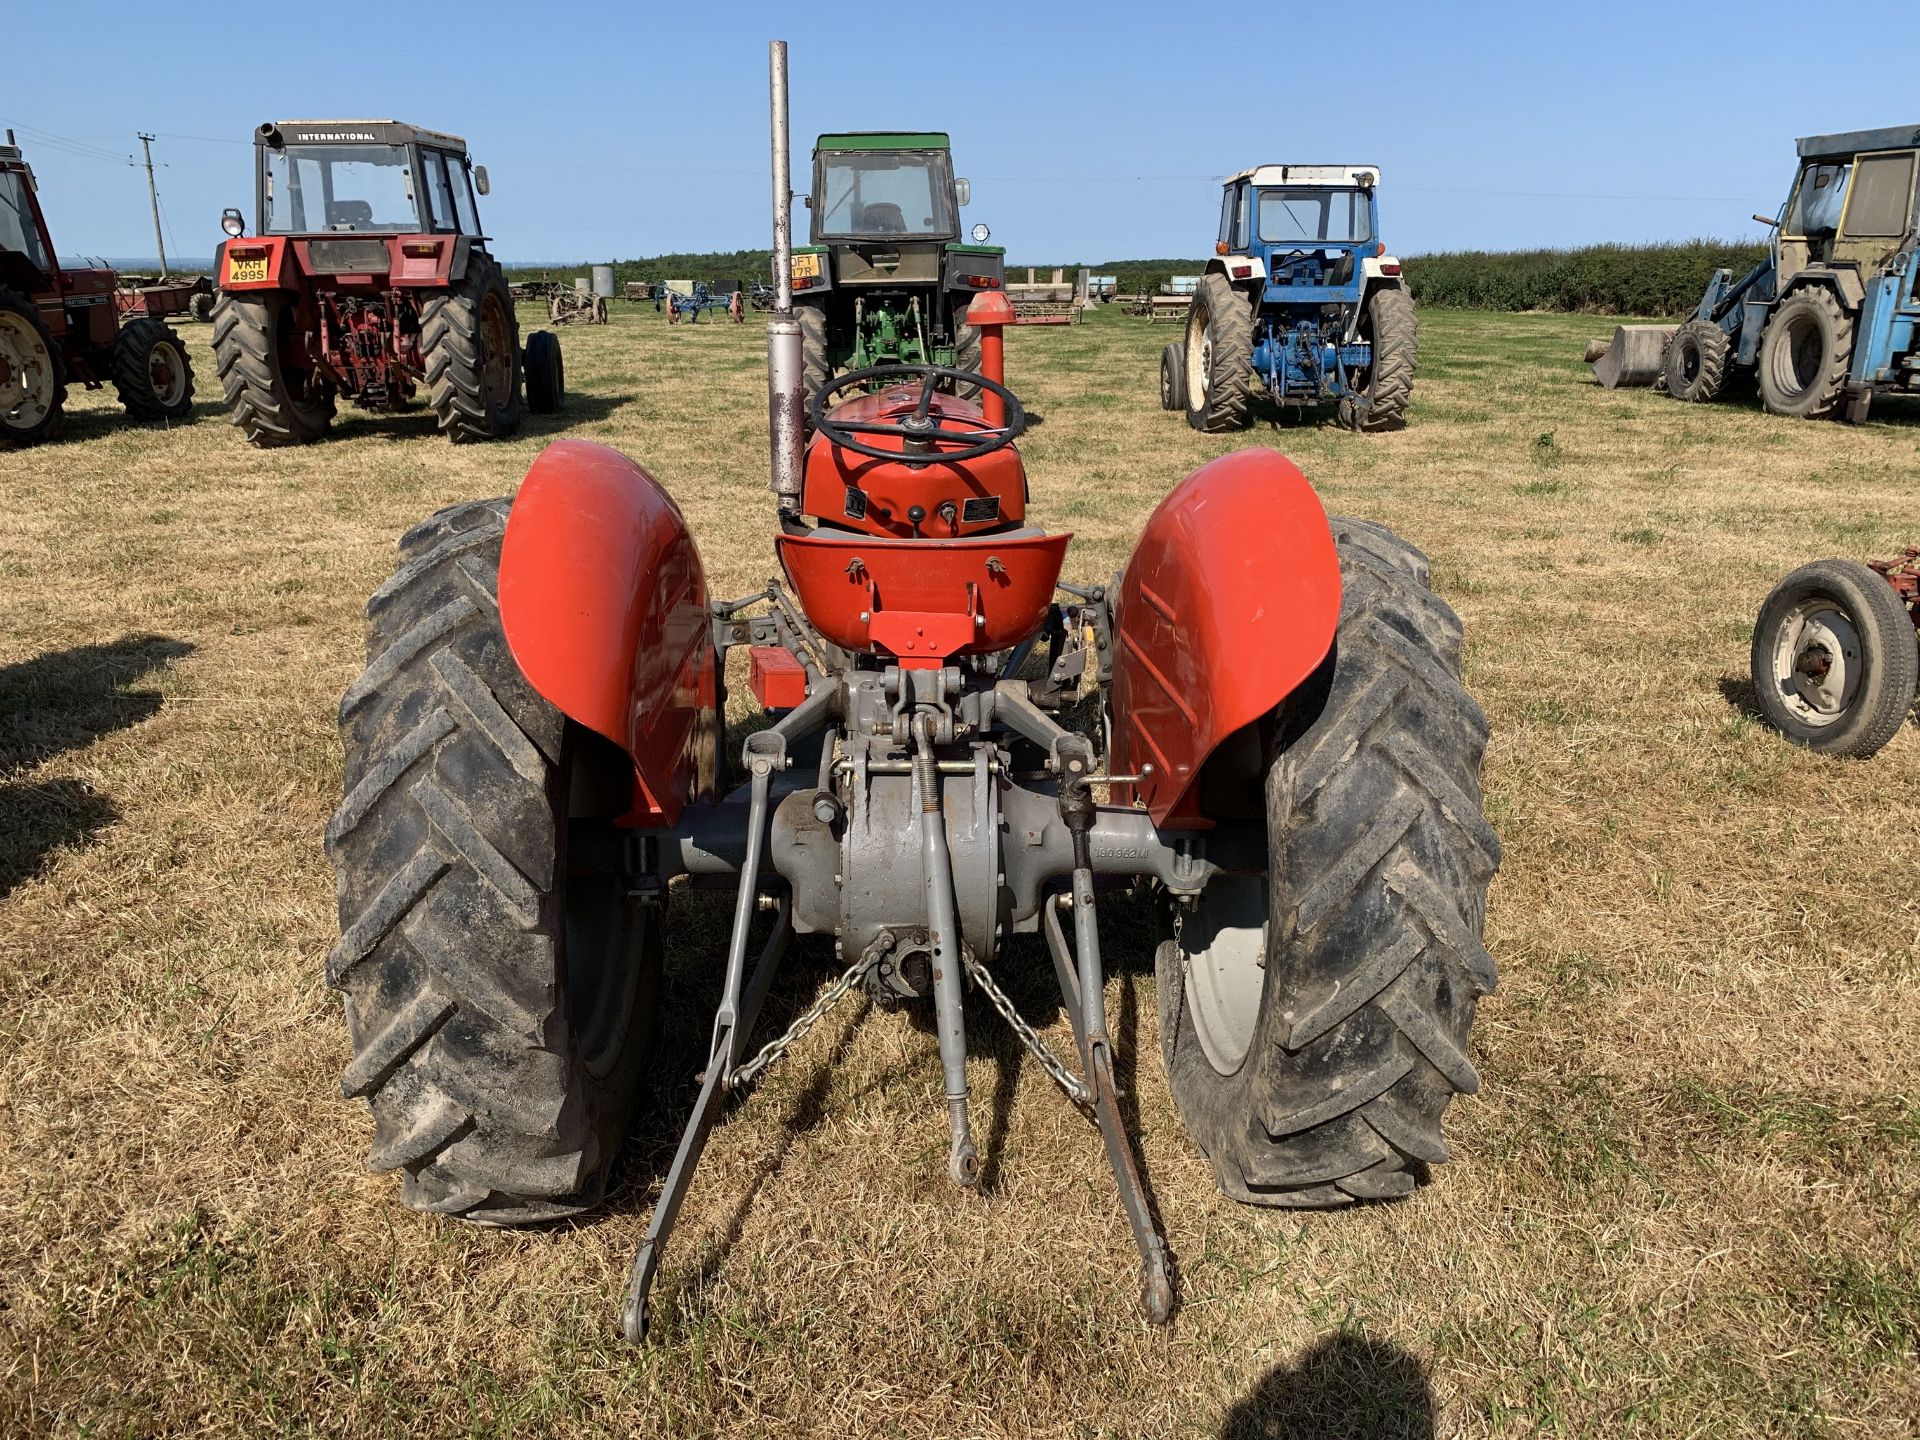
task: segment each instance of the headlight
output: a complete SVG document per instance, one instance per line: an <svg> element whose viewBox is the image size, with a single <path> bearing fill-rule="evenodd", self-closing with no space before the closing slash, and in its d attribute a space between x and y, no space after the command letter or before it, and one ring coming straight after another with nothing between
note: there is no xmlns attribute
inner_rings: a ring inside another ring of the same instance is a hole
<svg viewBox="0 0 1920 1440"><path fill-rule="evenodd" d="M972 228L971 237L975 243L985 243L990 237L991 231L985 223L978 223Z"/></svg>
<svg viewBox="0 0 1920 1440"><path fill-rule="evenodd" d="M229 238L238 238L245 233L246 227L244 218L238 209L229 207L223 211L220 224L223 231Z"/></svg>

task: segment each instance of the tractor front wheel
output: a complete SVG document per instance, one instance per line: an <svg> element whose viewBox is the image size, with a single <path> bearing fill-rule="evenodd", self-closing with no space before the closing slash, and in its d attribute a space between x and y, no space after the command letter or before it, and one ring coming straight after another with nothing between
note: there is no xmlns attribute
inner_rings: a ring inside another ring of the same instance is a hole
<svg viewBox="0 0 1920 1440"><path fill-rule="evenodd" d="M1249 395L1252 370L1253 307L1247 295L1232 288L1225 276L1216 272L1202 277L1189 310L1185 345L1186 363L1185 393L1188 422L1196 430L1211 433L1245 428L1249 421Z"/></svg>
<svg viewBox="0 0 1920 1440"><path fill-rule="evenodd" d="M1757 359L1757 375L1762 402L1769 412L1792 418L1818 419L1834 417L1842 402L1854 343L1854 324L1831 291L1821 285L1800 290L1780 305L1764 331Z"/></svg>
<svg viewBox="0 0 1920 1440"><path fill-rule="evenodd" d="M0 444L25 447L54 438L63 426L66 394L64 363L35 307L24 295L0 288Z"/></svg>
<svg viewBox="0 0 1920 1440"><path fill-rule="evenodd" d="M369 1101L375 1123L371 1168L401 1171L406 1204L490 1224L524 1224L577 1213L598 1204L636 1098L658 1011L661 947L657 908L635 901L620 863L624 834L615 823L630 803L631 765L611 744L574 726L527 685L503 640L494 592L507 500L458 505L431 518L401 539L398 569L368 603L368 666L341 700L345 795L325 834L336 878L341 937L327 958L327 982L343 992L353 1052L341 1090Z"/></svg>
<svg viewBox="0 0 1920 1440"><path fill-rule="evenodd" d="M295 306L290 297L277 294L221 294L216 298L212 343L224 395L233 421L256 447L272 448L313 442L325 434L335 414L334 402L311 367L302 368L299 358L301 344Z"/></svg>
<svg viewBox="0 0 1920 1440"><path fill-rule="evenodd" d="M192 411L193 377L186 347L177 333L156 318L141 318L130 321L118 332L108 367L121 404L131 418L148 421L181 420Z"/></svg>
<svg viewBox="0 0 1920 1440"><path fill-rule="evenodd" d="M1172 411L1186 410L1187 400L1185 385L1185 354L1183 345L1175 343L1164 346L1161 359L1160 386L1160 397L1163 410Z"/></svg>
<svg viewBox="0 0 1920 1440"><path fill-rule="evenodd" d="M1751 648L1751 676L1764 718L1791 741L1822 754L1863 759L1876 753L1898 732L1913 705L1920 662L1914 624L1900 598L1886 578L1859 562L1835 559L1812 563L1787 575L1767 597L1759 612Z"/></svg>
<svg viewBox="0 0 1920 1440"><path fill-rule="evenodd" d="M1411 1192L1420 1166L1446 1161L1441 1116L1451 1096L1478 1088L1466 1041L1478 1000L1494 988L1495 967L1481 940L1486 895L1501 849L1482 812L1479 776L1488 722L1459 679L1461 628L1451 609L1428 588L1426 558L1380 526L1334 520L1346 599L1332 655L1279 715L1265 781L1269 874L1218 877L1190 910L1170 903L1156 967L1162 1049L1176 1106L1225 1193L1246 1203L1319 1208Z"/></svg>
<svg viewBox="0 0 1920 1440"><path fill-rule="evenodd" d="M1371 346L1371 361L1362 373L1352 377L1353 393L1342 398L1337 411L1344 426L1361 433L1376 433L1402 427L1414 380L1417 355L1417 327L1413 299L1403 288L1382 285L1374 289L1361 316L1357 335Z"/></svg>
<svg viewBox="0 0 1920 1440"><path fill-rule="evenodd" d="M523 399L523 379L517 321L511 297L499 265L488 258L447 291L433 295L421 308L420 346L425 362L425 379L440 432L455 443L500 439L512 434L520 423Z"/></svg>
<svg viewBox="0 0 1920 1440"><path fill-rule="evenodd" d="M1679 327L1669 344L1664 366L1664 378L1667 391L1673 398L1692 403L1706 403L1717 399L1725 388L1731 356L1731 344L1728 335L1717 324L1696 318Z"/></svg>

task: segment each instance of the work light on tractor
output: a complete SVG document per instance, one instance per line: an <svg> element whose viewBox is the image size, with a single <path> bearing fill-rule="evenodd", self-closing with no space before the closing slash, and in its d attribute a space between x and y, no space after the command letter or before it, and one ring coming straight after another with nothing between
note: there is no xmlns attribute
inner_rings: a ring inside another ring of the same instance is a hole
<svg viewBox="0 0 1920 1440"><path fill-rule="evenodd" d="M596 1207L633 1116L662 1003L661 948L695 886L729 893L732 916L700 1085L631 1273L623 1330L641 1339L668 1237L721 1114L847 994L926 1013L937 1040L950 1179L965 1190L982 1184L966 1062L970 1026L1005 1024L1097 1132L1140 1257L1140 1303L1151 1322L1175 1313L1175 1270L1121 1118L1100 917L1114 886L1138 886L1157 917L1158 1035L1174 1106L1224 1192L1249 1204L1323 1208L1402 1195L1447 1154L1440 1117L1452 1095L1477 1088L1466 1035L1495 971L1481 940L1485 892L1500 851L1479 799L1486 721L1459 681L1461 624L1429 587L1422 554L1377 524L1327 516L1302 473L1273 450L1241 449L1187 475L1154 510L1124 571L1105 584L1062 580L1072 536L1037 524L1019 444L1027 416L1003 374L1004 295L972 300L978 364L876 363L810 387L792 287L784 44L772 52L775 308L769 326L773 579L746 597L713 597L680 508L644 468L613 450L569 439L547 447L513 496L446 509L402 537L397 571L368 604L369 666L342 699L346 793L327 831L342 924L326 975L343 993L353 1052L342 1088L371 1104L374 1168L398 1174L409 1205L496 1225L550 1220ZM833 947L833 979L773 1037L756 1027L782 957ZM1008 976L1037 964L1056 977L1067 1033L1042 1034L1008 997ZM725 742L729 677L744 674L765 717L734 749ZM1107 715L1098 745L1072 717Z"/></svg>

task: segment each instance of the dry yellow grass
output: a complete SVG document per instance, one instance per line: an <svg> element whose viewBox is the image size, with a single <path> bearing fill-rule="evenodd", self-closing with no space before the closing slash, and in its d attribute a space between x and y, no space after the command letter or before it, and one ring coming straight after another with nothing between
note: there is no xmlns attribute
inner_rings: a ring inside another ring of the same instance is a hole
<svg viewBox="0 0 1920 1440"><path fill-rule="evenodd" d="M1484 1089L1449 1112L1453 1163L1407 1202L1324 1216L1249 1211L1221 1199L1180 1133L1154 1053L1152 981L1136 942L1110 1000L1132 1054L1145 1158L1184 1281L1185 1309L1163 1334L1136 1319L1132 1255L1094 1134L981 1016L973 1070L992 1183L976 1198L947 1185L934 1041L907 1018L840 1009L717 1132L666 1264L659 1345L635 1352L615 1340L616 1297L684 1107L714 991L718 909L681 907L657 1091L603 1216L526 1235L476 1231L410 1213L361 1164L370 1122L334 1088L347 1040L320 970L334 922L320 833L340 783L333 705L360 661L360 603L386 573L397 533L441 504L507 491L553 433L605 440L643 459L685 505L718 594L751 591L770 570L759 326L668 329L650 310L621 306L610 329L565 332L573 408L502 446L449 448L422 418L345 417L332 442L296 452L253 452L211 404L172 433L124 428L103 396L80 396L67 442L0 460L0 1432L9 1434L960 1435L1912 1435L1920 1409L1920 1015L1913 877L1920 866L1920 740L1910 728L1869 765L1830 764L1791 750L1745 714L1750 615L1775 576L1817 555L1881 555L1920 537L1920 409L1891 403L1858 430L1594 390L1576 356L1594 321L1429 313L1411 428L1368 440L1312 424L1205 439L1156 407L1157 330L1110 313L1076 330L1013 333L1011 377L1044 421L1024 445L1042 520L1078 531L1070 572L1099 579L1120 565L1148 508L1192 466L1233 446L1273 443L1296 457L1333 507L1387 521L1434 555L1436 583L1468 623L1468 677L1494 722L1486 794L1507 851L1488 926L1504 980L1475 1033ZM1039 954L1020 997L1061 1033ZM778 999L804 999L827 965L803 950ZM1142 917L1112 906L1116 945Z"/></svg>

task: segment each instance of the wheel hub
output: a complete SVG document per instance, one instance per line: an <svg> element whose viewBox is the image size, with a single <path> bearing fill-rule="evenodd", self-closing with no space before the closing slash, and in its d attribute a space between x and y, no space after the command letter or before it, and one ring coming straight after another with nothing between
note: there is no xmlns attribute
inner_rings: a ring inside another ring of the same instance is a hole
<svg viewBox="0 0 1920 1440"><path fill-rule="evenodd" d="M1180 928L1186 1006L1203 1052L1214 1069L1225 1076L1237 1072L1251 1050L1258 1027L1266 961L1267 878L1263 876L1219 875L1210 883Z"/></svg>
<svg viewBox="0 0 1920 1440"><path fill-rule="evenodd" d="M171 407L180 401L185 380L184 371L176 362L176 357L170 345L161 344L154 347L148 358L148 370L149 382L154 394L163 405Z"/></svg>
<svg viewBox="0 0 1920 1440"><path fill-rule="evenodd" d="M19 314L0 314L0 412L12 426L24 429L38 424L51 408L54 380L51 359L31 325Z"/></svg>
<svg viewBox="0 0 1920 1440"><path fill-rule="evenodd" d="M1862 646L1858 630L1849 616L1831 601L1815 597L1793 608L1782 619L1773 644L1774 681L1790 709L1805 724L1821 728L1838 722L1854 703L1863 673Z"/></svg>

